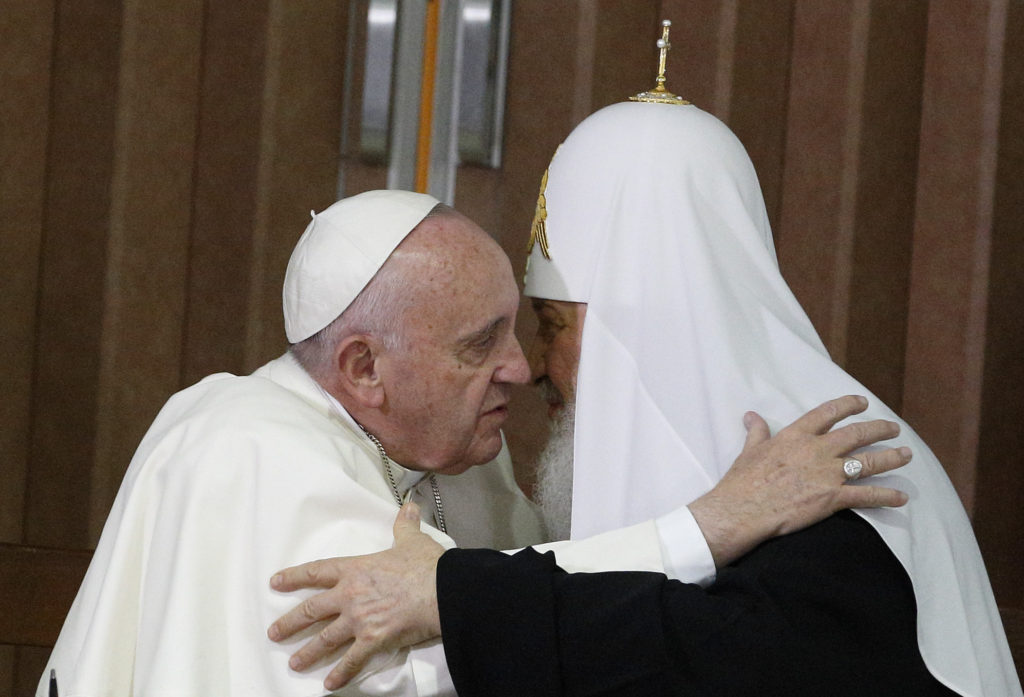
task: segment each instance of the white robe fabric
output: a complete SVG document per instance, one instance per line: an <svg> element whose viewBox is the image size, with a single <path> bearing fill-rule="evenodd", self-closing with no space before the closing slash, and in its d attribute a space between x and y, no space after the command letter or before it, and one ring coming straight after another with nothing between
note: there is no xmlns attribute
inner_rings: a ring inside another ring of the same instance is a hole
<svg viewBox="0 0 1024 697"><path fill-rule="evenodd" d="M55 668L62 697L206 697L213 695L300 697L324 694L322 683L334 660L301 674L290 670L286 661L310 633L278 645L266 638L266 628L305 596L270 591L269 576L284 567L324 557L369 553L390 547L397 505L374 447L351 421L332 413L329 398L287 353L246 378L218 373L171 397L150 428L128 469L92 561L36 692L41 697L47 695L49 670ZM535 510L515 484L505 448L497 460L454 477L438 476L450 537L427 525L422 528L444 546L520 547L543 538L543 529ZM356 683L337 694L454 695L439 640L376 659ZM613 535L625 564L658 568L660 557L653 523ZM584 568L615 569L583 545ZM429 499L420 505L425 517L432 518Z"/></svg>
<svg viewBox="0 0 1024 697"><path fill-rule="evenodd" d="M891 445L909 445L915 454L911 465L872 482L907 491L911 500L904 508L858 511L879 533L909 574L917 600L919 646L927 667L941 682L963 695L1002 697L1022 694L989 583L969 521L940 463L913 430L833 361L778 270L771 233L755 172L743 147L724 124L694 106L622 102L595 113L574 130L552 160L544 193L550 261L537 243L530 255L525 294L536 297L587 303L577 387L572 537L585 536L659 515L710 490L741 450L745 435L740 416L749 409L761 413L776 430L822 402L847 393L867 395L871 407L856 419L884 418L900 422L902 433Z"/></svg>

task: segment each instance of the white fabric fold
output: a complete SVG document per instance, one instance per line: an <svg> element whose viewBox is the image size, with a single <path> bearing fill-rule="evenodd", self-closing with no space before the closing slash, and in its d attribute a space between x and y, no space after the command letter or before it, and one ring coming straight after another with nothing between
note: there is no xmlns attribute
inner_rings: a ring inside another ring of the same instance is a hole
<svg viewBox="0 0 1024 697"><path fill-rule="evenodd" d="M682 506L654 520L660 542L661 553L665 564L665 572L668 577L703 586L707 586L714 582L717 572L713 557L699 526L688 507Z"/></svg>
<svg viewBox="0 0 1024 697"><path fill-rule="evenodd" d="M288 668L288 659L310 632L276 645L265 636L268 625L314 591L280 594L269 589L270 575L284 567L331 556L363 554L389 548L398 505L382 474L379 454L355 425L332 414L321 391L289 354L246 377L217 374L171 397L146 434L127 472L92 561L36 692L41 697L47 695L49 669L55 667L62 696L81 697L251 695L309 697L325 694L321 684L335 661L325 661L302 674ZM456 540L466 531L469 542L518 547L542 539L542 527L533 507L515 486L506 449L495 462L475 467L457 478L438 478L443 499L453 502L449 529ZM454 695L439 640L376 658L355 683L337 693L415 696ZM456 541L426 524L422 529L448 548Z"/></svg>

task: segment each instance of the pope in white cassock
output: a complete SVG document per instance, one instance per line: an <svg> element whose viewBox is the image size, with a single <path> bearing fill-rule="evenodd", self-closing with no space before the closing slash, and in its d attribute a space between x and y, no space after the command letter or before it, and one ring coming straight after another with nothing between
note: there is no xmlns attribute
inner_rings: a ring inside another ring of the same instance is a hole
<svg viewBox="0 0 1024 697"><path fill-rule="evenodd" d="M527 381L529 370L512 330L519 300L509 261L496 243L473 223L424 194L378 191L351 197L314 216L290 260L284 287L285 325L293 350L247 376L215 374L173 396L158 415L131 461L88 570L36 692L46 696L52 669L63 697L258 695L300 697L323 694L328 662L300 672L289 669L289 655L306 634L278 644L269 640L264 629L293 604L290 597L270 589L267 580L277 569L311 559L388 549L394 513L403 500L418 500L430 535L444 546L520 547L543 540L543 527L535 509L515 485L500 428L506 417L510 385ZM710 566L710 550L693 516L683 507L667 534L652 520L559 550L559 561L572 570L664 569L662 546L691 550L674 555ZM441 643L435 640L376 659L343 694L453 695ZM887 435L882 428L865 441L843 447L855 447ZM878 469L903 464L892 457Z"/></svg>
<svg viewBox="0 0 1024 697"><path fill-rule="evenodd" d="M345 347L348 373L332 375L317 337L245 377L217 373L172 397L154 421L129 466L87 574L52 654L37 693L45 696L52 668L63 696L319 695L326 670L300 673L288 670L289 645L269 642L264 628L292 602L269 588L266 579L281 566L341 552L353 554L389 548L391 523L401 499L419 500L431 525L425 526L440 543L513 548L544 540L543 528L534 508L515 485L501 433L511 383L526 381L529 369L512 332L519 299L507 258L487 235L456 213L427 216L439 202L429 196L404 192L372 192L340 202L314 218L293 253L283 290L288 340L299 344L330 325ZM378 694L451 694L451 687L435 668L445 662L438 641L375 663L352 690ZM378 327L373 320L408 304L426 306L408 279L382 279L378 271L391 255L392 269L429 259L433 276L465 279L457 287L420 283L419 293L444 293L445 301L414 328ZM615 562L660 569L658 541L650 524L628 532ZM451 344L442 358L419 327L442 325ZM400 253L392 254L413 228L419 229ZM352 303L349 323L332 321ZM377 273L376 293L360 293ZM446 254L432 257L431 246L446 248ZM414 462L419 472L399 465ZM405 350L388 351L387 342Z"/></svg>

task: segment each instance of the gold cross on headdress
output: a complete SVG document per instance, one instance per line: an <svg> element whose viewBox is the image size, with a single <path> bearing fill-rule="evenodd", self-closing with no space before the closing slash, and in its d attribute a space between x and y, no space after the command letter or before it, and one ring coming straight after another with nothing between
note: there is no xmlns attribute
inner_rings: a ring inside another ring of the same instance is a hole
<svg viewBox="0 0 1024 697"><path fill-rule="evenodd" d="M656 86L651 90L628 97L632 101L662 103L686 105L690 102L666 90L665 85L666 80L665 75L667 58L667 54L671 47L669 40L669 30L672 23L668 20L662 20L662 36L656 43L659 50L659 71L656 81Z"/></svg>

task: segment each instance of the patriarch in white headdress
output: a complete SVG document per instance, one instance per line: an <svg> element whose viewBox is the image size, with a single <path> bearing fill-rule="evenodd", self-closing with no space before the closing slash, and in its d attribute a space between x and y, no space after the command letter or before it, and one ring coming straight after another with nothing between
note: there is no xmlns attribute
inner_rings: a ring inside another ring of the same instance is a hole
<svg viewBox="0 0 1024 697"><path fill-rule="evenodd" d="M578 126L556 153L546 174L529 257L525 295L587 304L577 379L571 529L576 539L660 515L707 492L725 473L743 446L745 434L736 416L750 409L768 417L775 429L837 394L868 394L870 407L856 418L898 421L903 431L894 444L910 446L915 460L877 482L909 493L907 506L856 511L876 530L910 577L918 606L917 629L920 651L931 674L964 696L1021 694L983 563L968 518L940 463L913 429L834 362L779 272L771 233L756 175L744 148L729 129L709 113L687 104L619 103L595 113Z"/></svg>

